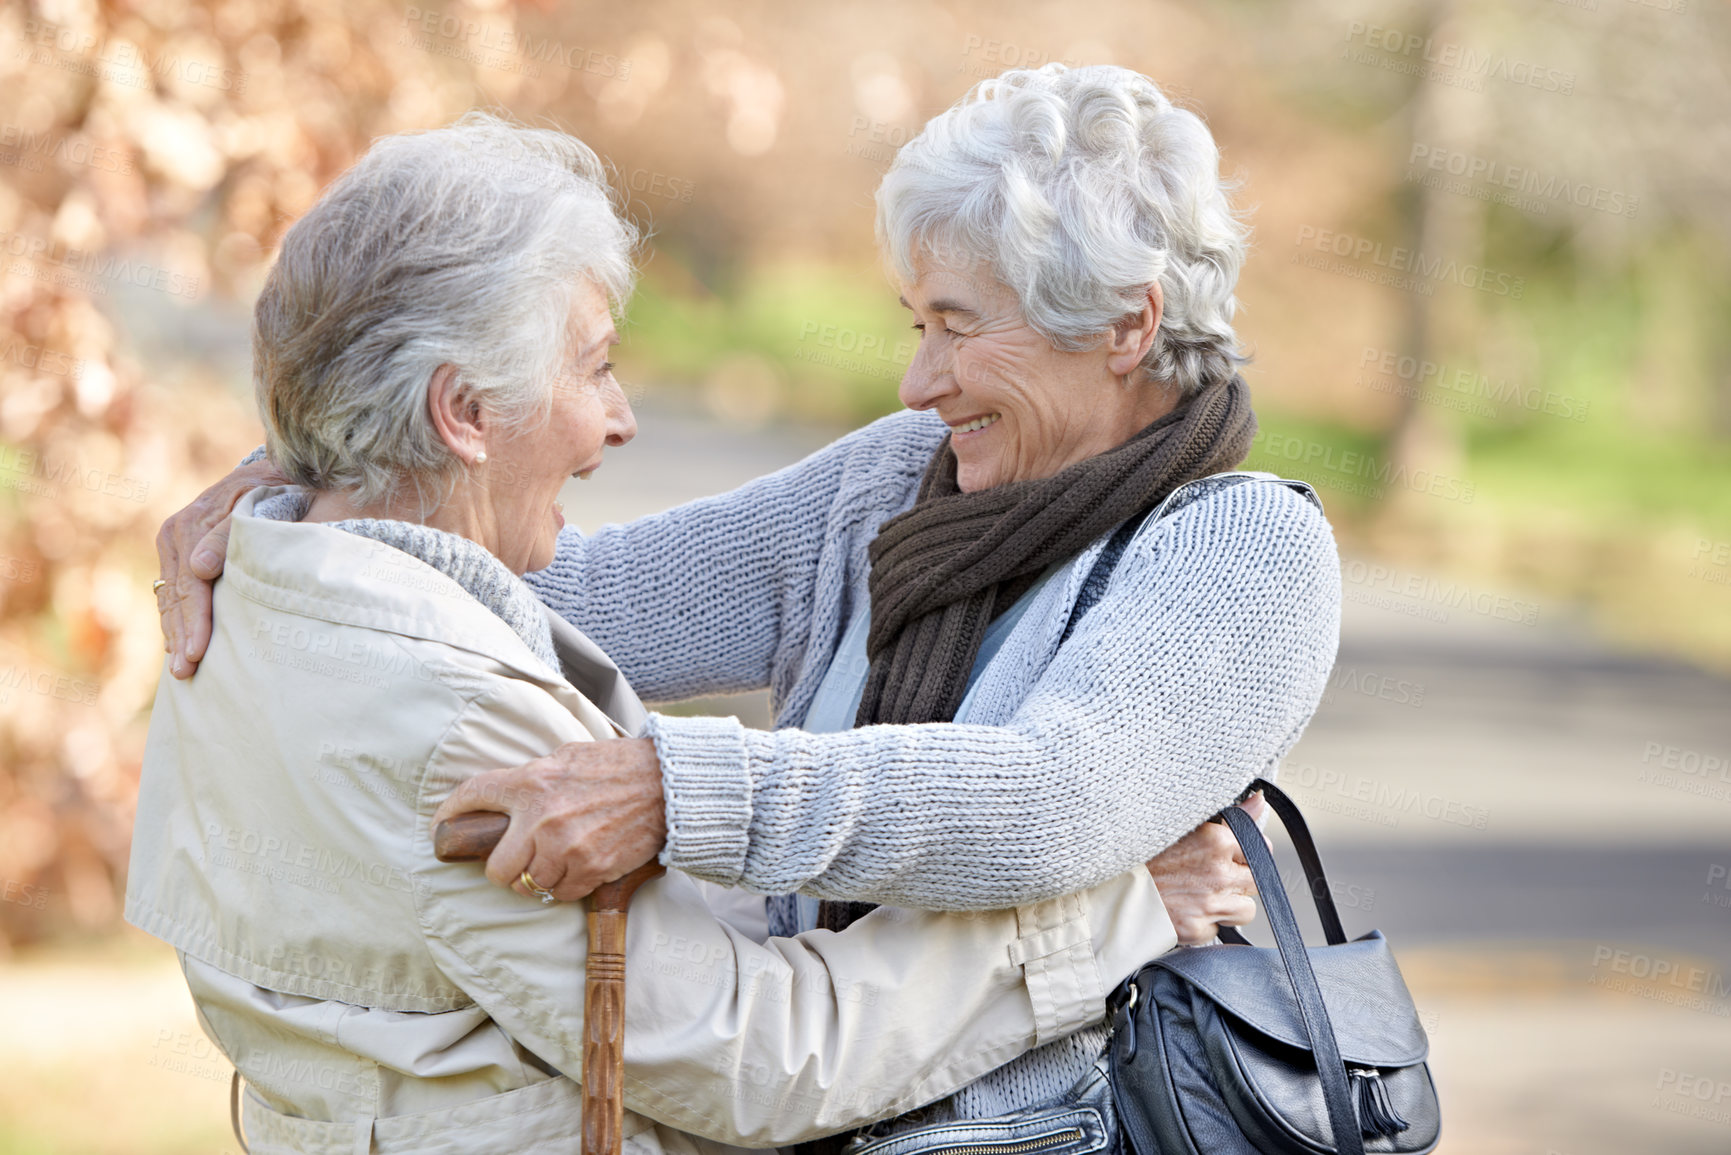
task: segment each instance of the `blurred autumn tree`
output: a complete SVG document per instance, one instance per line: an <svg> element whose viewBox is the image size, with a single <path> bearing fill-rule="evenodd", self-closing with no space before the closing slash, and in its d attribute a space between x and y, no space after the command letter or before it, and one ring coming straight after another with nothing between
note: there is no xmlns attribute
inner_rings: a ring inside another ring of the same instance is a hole
<svg viewBox="0 0 1731 1155"><path fill-rule="evenodd" d="M148 580L157 572L152 541L159 522L254 444L256 425L232 388L210 379L149 380L118 342L113 314L194 318L249 293L282 229L378 134L439 123L472 99L467 85L440 96L440 58L407 42L403 7L379 3L90 4L75 1L0 8L0 342L0 875L0 947L69 923L97 927L112 922L125 865L140 753L163 650Z"/></svg>

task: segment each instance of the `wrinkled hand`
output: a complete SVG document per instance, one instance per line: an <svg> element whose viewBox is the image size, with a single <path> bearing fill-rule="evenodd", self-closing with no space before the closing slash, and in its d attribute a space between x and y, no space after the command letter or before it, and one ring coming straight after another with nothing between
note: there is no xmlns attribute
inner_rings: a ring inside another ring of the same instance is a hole
<svg viewBox="0 0 1731 1155"><path fill-rule="evenodd" d="M1224 823L1205 822L1147 863L1182 946L1202 945L1216 938L1220 925L1243 926L1255 919L1254 882L1236 838ZM1259 792L1241 806L1260 823L1268 806Z"/></svg>
<svg viewBox="0 0 1731 1155"><path fill-rule="evenodd" d="M651 738L570 743L522 766L485 772L460 783L432 817L433 825L467 811L487 810L510 815L510 826L488 859L485 875L496 885L529 895L520 878L525 869L536 883L564 902L579 899L655 858L666 842L666 819L660 763Z"/></svg>
<svg viewBox="0 0 1731 1155"><path fill-rule="evenodd" d="M175 678L190 678L208 647L212 626L212 585L223 569L233 507L245 493L259 486L286 484L288 479L266 460L237 468L163 523L156 540L161 576L166 582L157 595L166 651L171 655L170 668Z"/></svg>

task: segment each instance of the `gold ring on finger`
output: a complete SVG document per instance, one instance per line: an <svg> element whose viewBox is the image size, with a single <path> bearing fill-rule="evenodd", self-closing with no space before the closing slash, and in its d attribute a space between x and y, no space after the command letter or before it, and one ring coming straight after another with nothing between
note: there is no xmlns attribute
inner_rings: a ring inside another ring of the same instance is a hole
<svg viewBox="0 0 1731 1155"><path fill-rule="evenodd" d="M554 895L550 891L536 883L526 868L520 876L520 880L527 889L541 900L544 905L555 901Z"/></svg>
<svg viewBox="0 0 1731 1155"><path fill-rule="evenodd" d="M166 580L159 577L153 581L151 587L153 595L158 594L162 588L168 584Z"/></svg>

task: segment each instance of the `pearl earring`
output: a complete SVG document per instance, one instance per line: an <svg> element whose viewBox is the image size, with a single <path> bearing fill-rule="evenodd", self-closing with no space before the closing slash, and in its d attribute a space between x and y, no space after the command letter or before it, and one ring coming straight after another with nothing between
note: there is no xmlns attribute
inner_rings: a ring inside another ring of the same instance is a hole
<svg viewBox="0 0 1731 1155"><path fill-rule="evenodd" d="M475 455L474 463L478 465L485 464L488 459L485 451L480 451Z"/></svg>

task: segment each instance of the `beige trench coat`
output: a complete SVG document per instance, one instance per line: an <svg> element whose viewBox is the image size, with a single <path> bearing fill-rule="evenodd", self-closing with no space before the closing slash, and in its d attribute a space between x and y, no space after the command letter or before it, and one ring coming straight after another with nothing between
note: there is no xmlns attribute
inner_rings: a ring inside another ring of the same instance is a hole
<svg viewBox="0 0 1731 1155"><path fill-rule="evenodd" d="M545 904L490 885L476 864L439 864L429 851L429 816L457 782L481 770L524 763L564 743L623 733L642 709L600 651L561 620L552 621L565 668L626 721L621 728L452 580L408 555L333 528L250 517L259 490L238 506L208 654L191 682L161 678L144 762L126 907L128 920L177 947L205 1029L248 1081L243 1116L254 1152L570 1153L578 1149L585 903ZM765 940L762 899L670 874L640 889L631 908L627 969L626 1146L630 1155L694 1155L726 1145L775 1147L889 1117L938 1098L1034 1047L1101 1020L1105 992L1144 961L1174 945L1173 931L1148 872L1140 869L1085 893L1002 912L955 916L882 908L847 931Z"/></svg>

